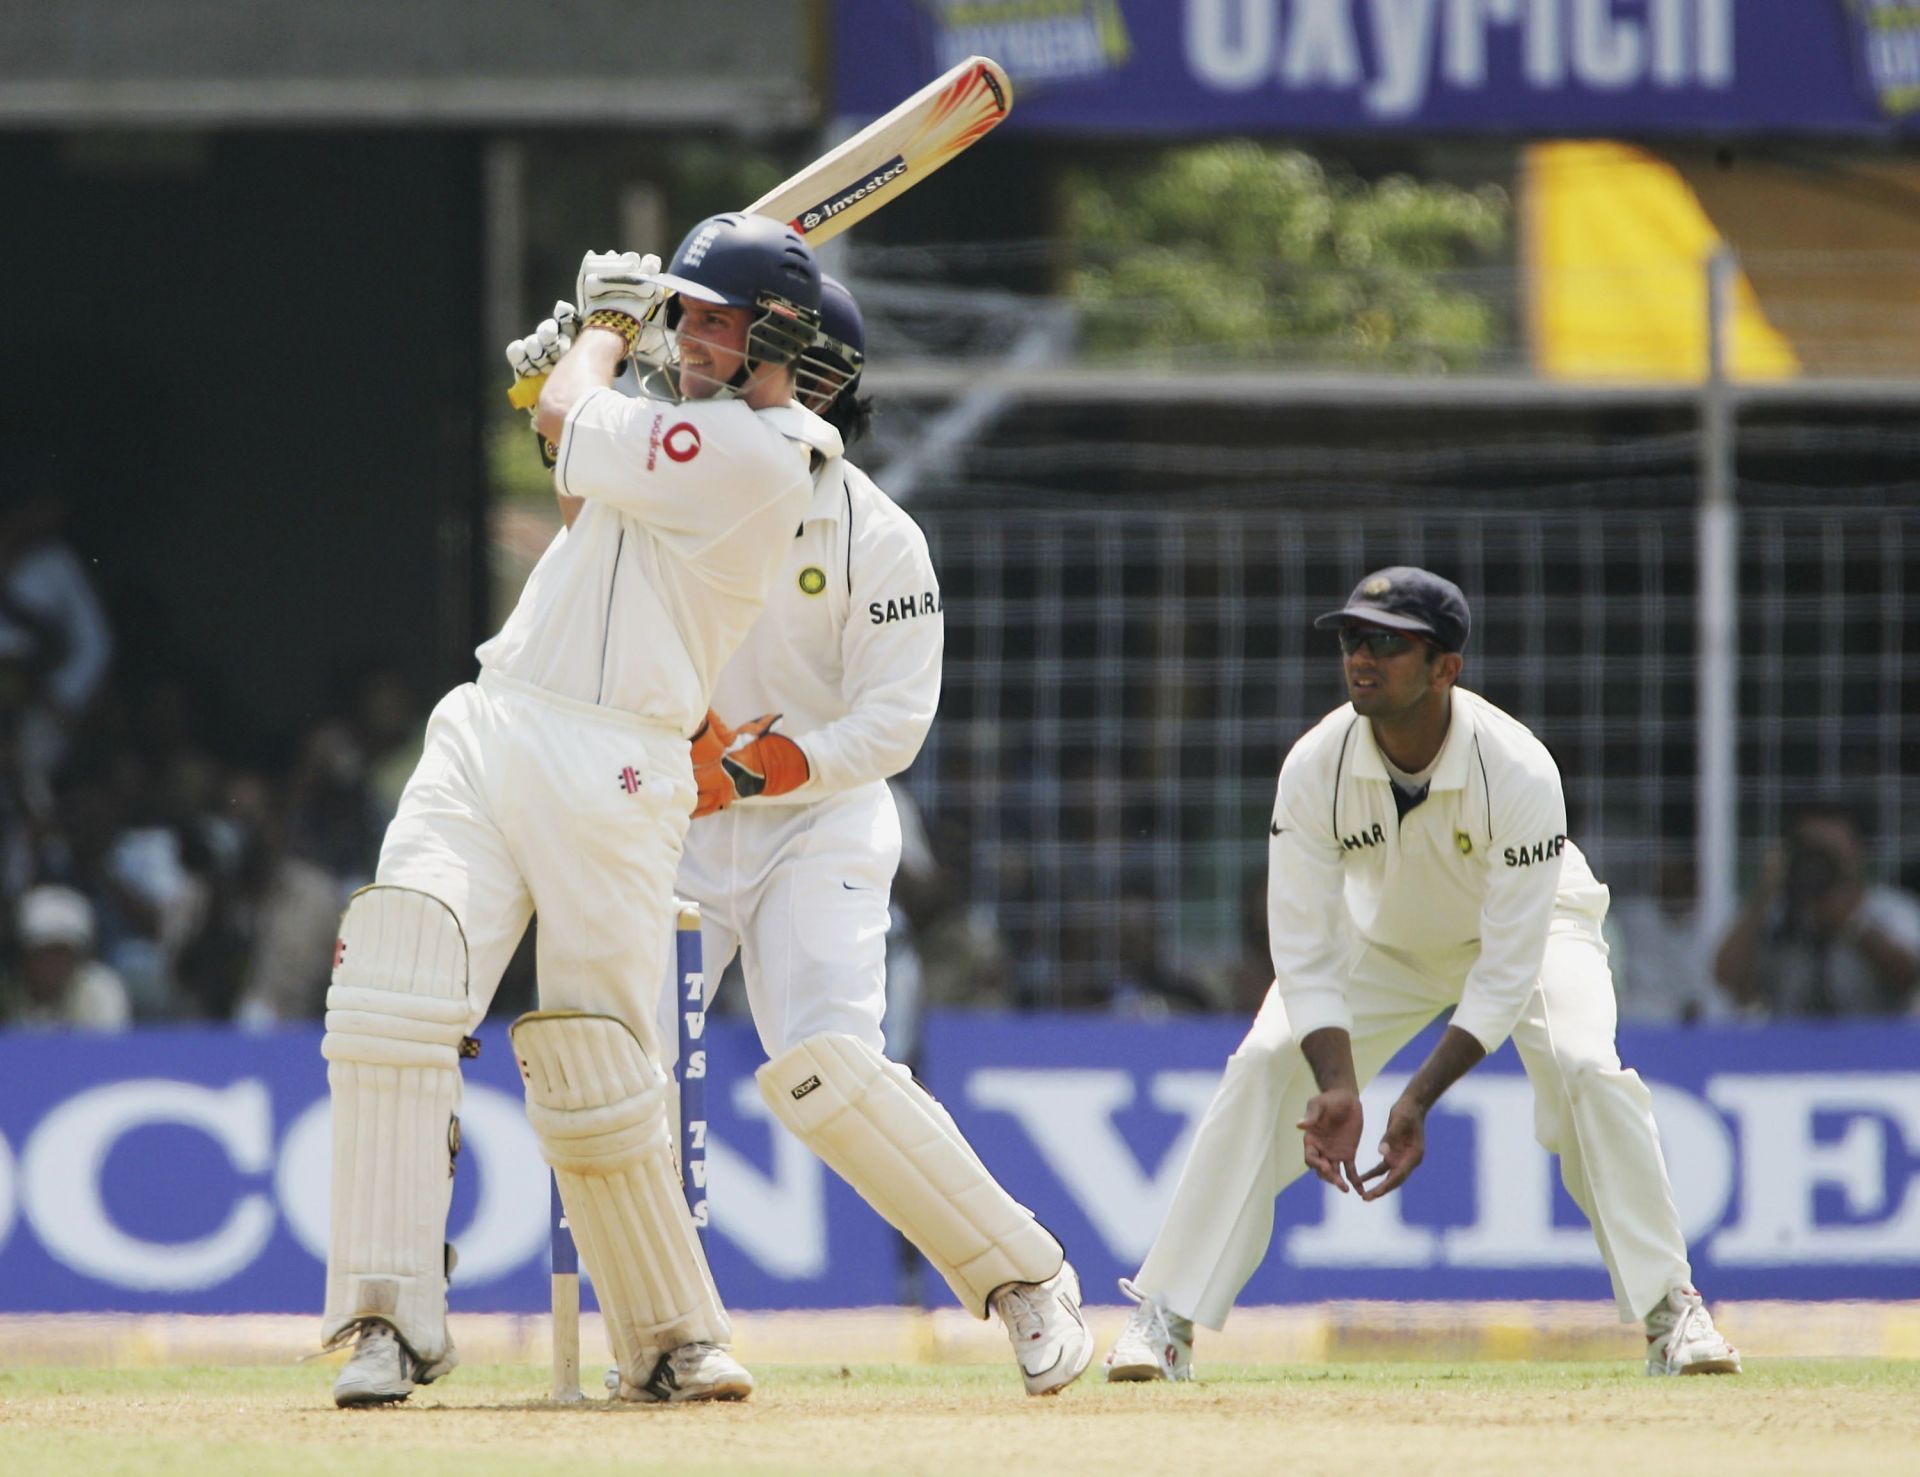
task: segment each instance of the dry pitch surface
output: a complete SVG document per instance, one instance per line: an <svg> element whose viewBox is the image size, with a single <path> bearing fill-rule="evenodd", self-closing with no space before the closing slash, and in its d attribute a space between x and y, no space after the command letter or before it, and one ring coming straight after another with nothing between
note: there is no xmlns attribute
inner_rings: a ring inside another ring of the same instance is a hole
<svg viewBox="0 0 1920 1477"><path fill-rule="evenodd" d="M1920 1361L1765 1360L1738 1378L1647 1380L1631 1364L1365 1363L1204 1367L1202 1384L1106 1386L1094 1371L1059 1399L1026 1399L1010 1367L764 1365L755 1397L745 1405L552 1407L541 1399L542 1371L510 1366L466 1368L399 1407L340 1413L327 1400L333 1367L111 1371L40 1369L0 1372L0 1474L179 1474L184 1477L405 1473L407 1477L580 1477L611 1472L944 1474L1226 1477L1234 1473L1384 1477L1388 1474L1734 1474L1817 1473L1824 1477L1920 1472Z"/></svg>

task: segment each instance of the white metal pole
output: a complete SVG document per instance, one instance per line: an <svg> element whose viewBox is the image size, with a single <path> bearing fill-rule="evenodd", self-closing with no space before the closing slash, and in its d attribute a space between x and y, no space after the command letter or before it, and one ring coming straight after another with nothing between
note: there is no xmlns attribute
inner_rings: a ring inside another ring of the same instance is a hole
<svg viewBox="0 0 1920 1477"><path fill-rule="evenodd" d="M1700 501L1698 519L1698 606L1697 833L1698 925L1707 959L1734 914L1737 834L1736 711L1738 683L1737 588L1738 511L1735 496L1735 412L1728 369L1736 261L1731 249L1722 244L1707 262L1708 363L1700 400Z"/></svg>

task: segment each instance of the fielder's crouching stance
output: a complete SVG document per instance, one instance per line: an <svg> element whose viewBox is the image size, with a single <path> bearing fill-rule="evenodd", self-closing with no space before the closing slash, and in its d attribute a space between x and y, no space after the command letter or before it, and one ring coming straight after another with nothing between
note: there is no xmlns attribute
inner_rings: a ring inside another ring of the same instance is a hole
<svg viewBox="0 0 1920 1477"><path fill-rule="evenodd" d="M602 1306L629 1400L742 1399L753 1382L725 1347L731 1335L675 1172L654 1012L672 924L674 872L696 793L687 748L719 671L753 622L812 494L811 461L839 457L839 433L793 401L793 362L817 329L820 273L804 240L778 223L733 214L704 221L681 246L672 276L634 255L587 255L577 284L586 324L541 394L535 424L558 449L557 489L576 501L501 632L479 650L480 680L447 694L430 720L424 751L384 840L374 885L354 897L343 920L323 1044L333 1101L333 1196L323 1341L355 1346L333 1389L340 1406L395 1402L456 1364L445 1311L452 1257L444 1244L458 1134L460 1044L484 1013L536 906L542 1009L513 1028L532 1119ZM608 389L619 364L657 327L665 294L674 293L681 369L668 394L631 399Z"/></svg>
<svg viewBox="0 0 1920 1477"><path fill-rule="evenodd" d="M1425 1115L1446 1089L1511 1034L1535 1093L1536 1137L1559 1158L1563 1182L1592 1225L1623 1322L1645 1321L1649 1374L1738 1372L1740 1364L1695 1290L1645 1085L1616 1055L1616 1004L1601 931L1609 896L1568 837L1559 770L1529 730L1478 696L1455 686L1470 617L1458 587L1423 570L1395 566L1365 578L1345 606L1315 624L1338 627L1350 700L1298 741L1283 764L1270 836L1269 926L1276 981L1202 1120L1165 1221L1128 1293L1140 1303L1106 1362L1109 1380L1191 1379L1193 1323L1217 1330L1270 1247L1275 1196L1307 1167L1338 1189L1373 1200L1402 1184L1423 1157ZM1376 1168L1359 1172L1360 1089L1446 1006L1453 1021L1390 1112Z"/></svg>

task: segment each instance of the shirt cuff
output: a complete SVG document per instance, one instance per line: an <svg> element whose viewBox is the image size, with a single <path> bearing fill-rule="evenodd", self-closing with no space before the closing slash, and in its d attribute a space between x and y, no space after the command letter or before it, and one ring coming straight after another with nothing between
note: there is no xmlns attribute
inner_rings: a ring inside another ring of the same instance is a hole
<svg viewBox="0 0 1920 1477"><path fill-rule="evenodd" d="M1317 986L1289 990L1282 986L1281 992L1290 1032L1296 1044L1317 1029L1332 1028L1352 1032L1352 1014L1344 993L1336 988Z"/></svg>
<svg viewBox="0 0 1920 1477"><path fill-rule="evenodd" d="M1452 1014L1450 1023L1472 1035L1490 1056L1508 1039L1524 1005L1518 1009L1491 1002L1463 998Z"/></svg>

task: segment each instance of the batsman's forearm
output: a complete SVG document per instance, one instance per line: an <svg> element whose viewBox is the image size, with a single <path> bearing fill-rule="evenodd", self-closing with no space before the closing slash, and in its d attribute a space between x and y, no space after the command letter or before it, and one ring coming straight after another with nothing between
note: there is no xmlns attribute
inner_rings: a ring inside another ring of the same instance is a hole
<svg viewBox="0 0 1920 1477"><path fill-rule="evenodd" d="M591 391L609 387L627 351L621 335L606 329L587 328L549 376L541 390L535 415L535 427L547 442L558 444L572 408Z"/></svg>
<svg viewBox="0 0 1920 1477"><path fill-rule="evenodd" d="M1482 1060L1487 1052L1476 1037L1461 1028L1449 1025L1442 1038L1403 1091L1402 1098L1420 1109L1423 1114L1431 1109L1444 1092Z"/></svg>
<svg viewBox="0 0 1920 1477"><path fill-rule="evenodd" d="M1357 1079L1352 1056L1350 1035L1346 1030L1335 1027L1322 1027L1307 1034L1300 1042L1300 1048L1312 1071L1319 1090L1323 1092L1342 1090L1358 1092Z"/></svg>

